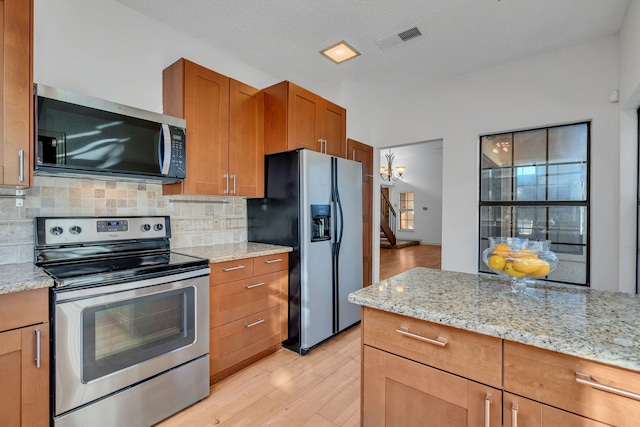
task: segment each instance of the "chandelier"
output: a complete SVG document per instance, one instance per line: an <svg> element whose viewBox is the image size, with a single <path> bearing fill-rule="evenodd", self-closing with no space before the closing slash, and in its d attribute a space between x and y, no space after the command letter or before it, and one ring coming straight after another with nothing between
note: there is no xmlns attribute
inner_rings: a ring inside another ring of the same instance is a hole
<svg viewBox="0 0 640 427"><path fill-rule="evenodd" d="M393 160L395 155L389 151L385 156L387 160L387 167L383 166L380 166L380 176L382 180L387 181L397 181L398 179L402 179L403 174L405 170L405 166L397 166L394 171L393 164Z"/></svg>

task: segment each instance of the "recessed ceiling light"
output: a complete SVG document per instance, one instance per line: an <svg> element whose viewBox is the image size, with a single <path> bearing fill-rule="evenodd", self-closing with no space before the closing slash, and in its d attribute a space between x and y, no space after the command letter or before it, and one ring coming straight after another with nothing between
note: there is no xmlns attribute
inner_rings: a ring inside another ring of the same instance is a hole
<svg viewBox="0 0 640 427"><path fill-rule="evenodd" d="M345 61L356 57L360 55L360 53L343 40L319 52L337 64L339 64Z"/></svg>

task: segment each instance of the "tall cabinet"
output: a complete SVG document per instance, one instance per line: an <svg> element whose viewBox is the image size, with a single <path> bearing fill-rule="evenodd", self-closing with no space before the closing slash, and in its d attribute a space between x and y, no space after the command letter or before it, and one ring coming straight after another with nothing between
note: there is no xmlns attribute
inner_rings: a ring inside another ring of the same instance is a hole
<svg viewBox="0 0 640 427"><path fill-rule="evenodd" d="M269 153L304 148L338 157L346 158L346 110L339 106L289 81L284 81L265 89L265 152Z"/></svg>
<svg viewBox="0 0 640 427"><path fill-rule="evenodd" d="M164 185L163 194L227 195L232 196L261 197L263 193L264 167L264 141L263 137L264 103L263 92L182 58L163 71L163 101L164 113L186 119L187 123L186 145L187 177L180 183Z"/></svg>
<svg viewBox="0 0 640 427"><path fill-rule="evenodd" d="M363 286L368 286L372 284L372 214L373 208L372 204L373 178L373 147L362 143L352 139L347 139L347 158L351 160L362 162L362 212L363 220L362 225L363 247Z"/></svg>
<svg viewBox="0 0 640 427"><path fill-rule="evenodd" d="M0 133L2 137L0 155L0 185L22 187L31 186L33 164L32 155L33 121L32 117L33 103L33 0L0 0L0 17L2 40L0 44L0 90L2 97L0 104Z"/></svg>

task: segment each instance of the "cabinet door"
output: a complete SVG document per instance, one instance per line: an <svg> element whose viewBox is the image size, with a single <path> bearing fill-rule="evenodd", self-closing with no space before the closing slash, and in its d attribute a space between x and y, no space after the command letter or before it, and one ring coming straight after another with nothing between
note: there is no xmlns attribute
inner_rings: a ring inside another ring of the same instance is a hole
<svg viewBox="0 0 640 427"><path fill-rule="evenodd" d="M2 426L7 427L29 426L27 427L49 426L49 325L46 323L33 326L0 333L0 388L0 414L2 414ZM41 366L35 366L37 357ZM38 337L40 351L38 356Z"/></svg>
<svg viewBox="0 0 640 427"><path fill-rule="evenodd" d="M187 175L182 183L165 185L163 189L163 194L227 195L232 185L228 177L229 142L229 78L184 59L181 59L163 72L163 103L165 113L187 119L186 147ZM179 86L180 91L174 87Z"/></svg>
<svg viewBox="0 0 640 427"><path fill-rule="evenodd" d="M556 427L560 426L565 427L606 427L611 425L602 423L551 407L528 399L505 392L504 396L503 415L503 427Z"/></svg>
<svg viewBox="0 0 640 427"><path fill-rule="evenodd" d="M363 286L368 286L372 284L372 202L373 177L372 175L373 163L373 147L367 145L351 139L347 139L347 155L350 160L358 161L362 163L362 209L363 221L362 225L363 247Z"/></svg>
<svg viewBox="0 0 640 427"><path fill-rule="evenodd" d="M0 134L2 138L0 144L0 185L23 186L30 186L33 166L31 152L33 124L32 120L33 100L32 42L33 22L33 0L0 0L0 32L2 39L0 46L0 100Z"/></svg>
<svg viewBox="0 0 640 427"><path fill-rule="evenodd" d="M319 131L320 105L322 98L305 89L289 82L288 103L288 149L306 148L315 151L321 151Z"/></svg>
<svg viewBox="0 0 640 427"><path fill-rule="evenodd" d="M233 195L251 197L263 197L264 193L264 92L230 78L229 121L229 156L230 194Z"/></svg>
<svg viewBox="0 0 640 427"><path fill-rule="evenodd" d="M502 404L501 391L421 364L365 345L363 352L362 425L368 426L438 427L499 426L501 422L501 412Z"/></svg>
<svg viewBox="0 0 640 427"><path fill-rule="evenodd" d="M321 124L319 134L319 138L324 141L323 152L333 156L346 158L346 110L339 106L323 99L322 108L320 109L321 115Z"/></svg>

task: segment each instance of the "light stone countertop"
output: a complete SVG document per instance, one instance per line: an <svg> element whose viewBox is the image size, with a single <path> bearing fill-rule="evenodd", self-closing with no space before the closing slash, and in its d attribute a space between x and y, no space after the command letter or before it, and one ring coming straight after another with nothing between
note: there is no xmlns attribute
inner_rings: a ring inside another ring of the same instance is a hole
<svg viewBox="0 0 640 427"><path fill-rule="evenodd" d="M508 280L490 275L461 273L423 268L416 268L350 294L349 301L361 305L479 333L640 372L640 296L616 292L601 291L575 286L546 283L530 284L528 291L534 298L511 294Z"/></svg>
<svg viewBox="0 0 640 427"><path fill-rule="evenodd" d="M281 253L291 252L294 249L290 247L251 242L243 242L239 243L218 244L206 246L171 249L171 251L203 258L208 258L210 263L215 263L220 262L237 260Z"/></svg>
<svg viewBox="0 0 640 427"><path fill-rule="evenodd" d="M249 242L242 243L220 244L207 246L172 249L176 252L209 259L212 263L290 252L293 248L281 246ZM54 283L53 279L40 268L31 263L13 264L0 265L0 294L4 294L48 287L52 287Z"/></svg>
<svg viewBox="0 0 640 427"><path fill-rule="evenodd" d="M0 265L0 294L5 294L42 288L52 287L54 283L52 278L48 275L40 268L31 263L21 263L17 264L12 264Z"/></svg>

